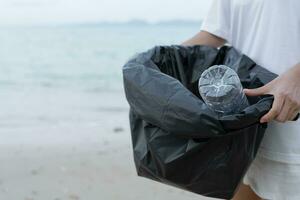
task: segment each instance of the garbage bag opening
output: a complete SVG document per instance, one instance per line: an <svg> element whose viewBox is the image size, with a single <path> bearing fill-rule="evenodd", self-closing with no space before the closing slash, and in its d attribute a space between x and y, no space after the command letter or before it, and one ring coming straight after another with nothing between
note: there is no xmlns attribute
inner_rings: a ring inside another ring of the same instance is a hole
<svg viewBox="0 0 300 200"><path fill-rule="evenodd" d="M160 69L162 73L166 74L180 81L186 88L203 101L198 88L198 81L204 71L214 65L225 65L231 68L237 72L243 86L243 88L257 88L262 86L268 82L263 82L253 73L251 74L244 72L250 69L255 63L243 55L242 57L236 58L232 56L225 56L222 60L220 57L228 51L233 51L229 47L224 47L219 50L219 55L215 55L218 50L210 47L203 46L193 47L169 46L163 46L155 50L151 58L155 64ZM262 96L251 97L247 96L250 105L256 104L260 100L264 97ZM243 62L246 60L252 64L247 63L247 67ZM243 66L236 67L241 64L245 65L245 69L243 69ZM276 76L274 73L273 75L275 78Z"/></svg>

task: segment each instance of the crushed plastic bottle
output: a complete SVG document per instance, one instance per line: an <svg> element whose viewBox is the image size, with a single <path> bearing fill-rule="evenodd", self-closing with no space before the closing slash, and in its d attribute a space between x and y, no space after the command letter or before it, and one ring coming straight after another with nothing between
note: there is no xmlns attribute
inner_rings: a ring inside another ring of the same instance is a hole
<svg viewBox="0 0 300 200"><path fill-rule="evenodd" d="M203 72L199 81L199 91L201 96L205 102L208 106L210 108L216 112L220 115L234 114L241 111L249 105L246 95L244 94L242 85L240 80L236 72L232 69L224 65L216 65L209 68Z"/></svg>

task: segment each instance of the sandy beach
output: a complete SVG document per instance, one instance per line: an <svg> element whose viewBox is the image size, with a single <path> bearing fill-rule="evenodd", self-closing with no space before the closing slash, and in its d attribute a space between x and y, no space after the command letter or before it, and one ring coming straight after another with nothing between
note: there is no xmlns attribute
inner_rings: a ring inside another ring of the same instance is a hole
<svg viewBox="0 0 300 200"><path fill-rule="evenodd" d="M120 200L138 200L142 199L147 200L172 200L203 200L207 199L195 194L185 192L179 189L168 186L145 179L137 176L135 171L132 154L128 118L128 105L122 92L105 94L106 99L111 99L111 101L102 101L101 105L107 108L99 111L98 120L94 122L73 124L61 123L46 124L35 127L26 128L17 126L13 128L10 125L9 128L1 127L0 156L1 163L0 168L0 199L11 200ZM111 104L106 107L105 102Z"/></svg>

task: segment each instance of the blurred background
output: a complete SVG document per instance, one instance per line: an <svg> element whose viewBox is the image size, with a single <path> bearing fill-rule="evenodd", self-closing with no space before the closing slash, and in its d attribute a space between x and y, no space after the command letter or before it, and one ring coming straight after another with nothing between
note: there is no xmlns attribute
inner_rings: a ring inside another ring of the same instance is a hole
<svg viewBox="0 0 300 200"><path fill-rule="evenodd" d="M211 0L167 0L163 1L155 0L148 1L126 0L0 0L0 103L1 107L0 118L0 199L7 200L130 200L140 199L149 200L192 200L209 199L136 176L133 160L128 118L128 105L124 95L122 83L122 65L134 54L151 48L156 45L164 45L179 44L200 31L201 22L209 8Z"/></svg>

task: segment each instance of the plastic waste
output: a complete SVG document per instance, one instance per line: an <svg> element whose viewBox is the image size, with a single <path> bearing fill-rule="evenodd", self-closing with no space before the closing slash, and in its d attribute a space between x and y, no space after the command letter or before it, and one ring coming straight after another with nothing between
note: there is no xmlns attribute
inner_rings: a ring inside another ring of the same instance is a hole
<svg viewBox="0 0 300 200"><path fill-rule="evenodd" d="M246 96L243 91L243 87L239 78L236 72L232 69L224 65L216 65L209 68L203 72L199 80L199 92L204 101L209 107L220 115L224 115L238 113L244 109L249 106L249 103Z"/></svg>

